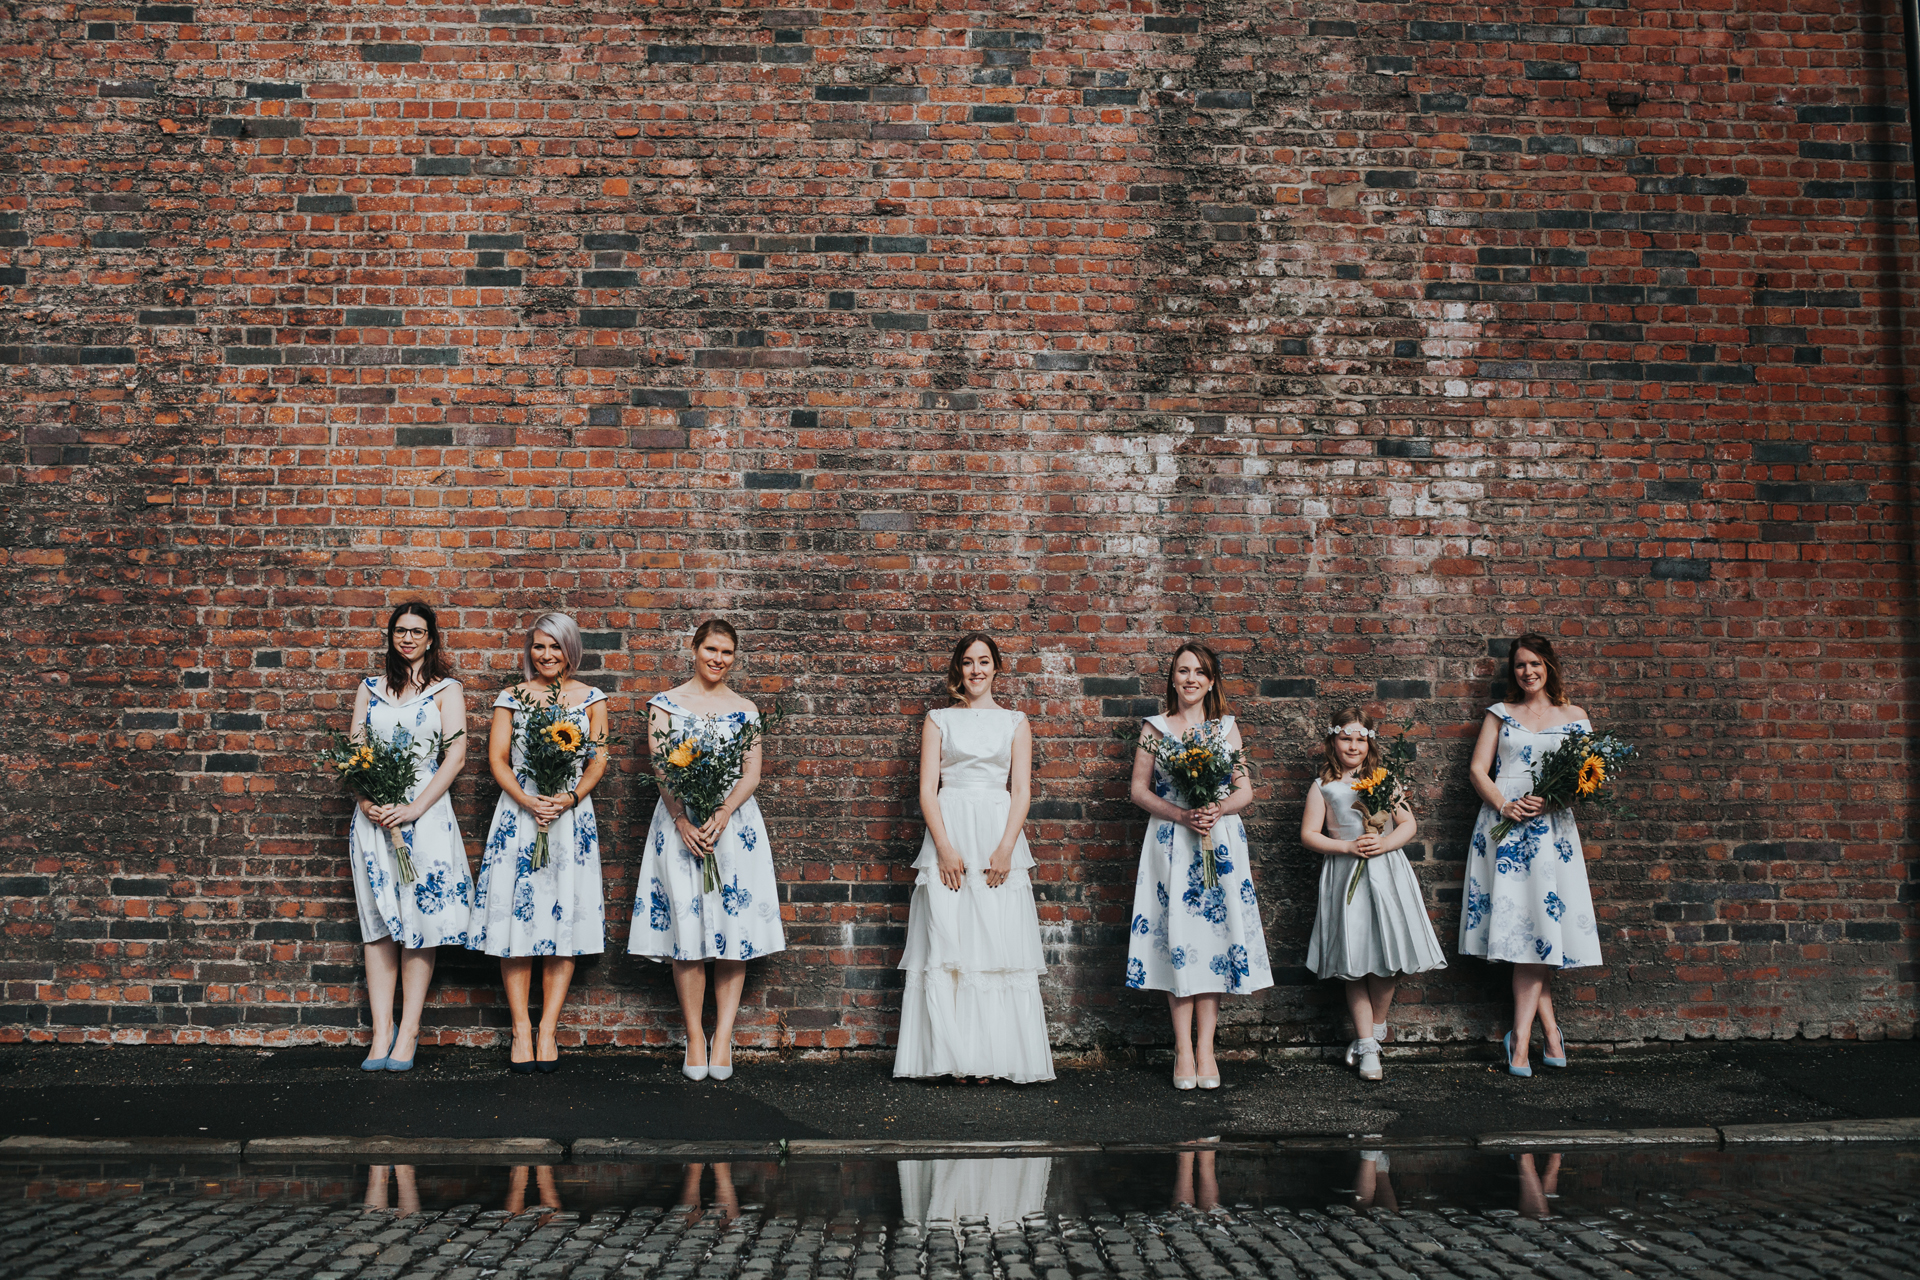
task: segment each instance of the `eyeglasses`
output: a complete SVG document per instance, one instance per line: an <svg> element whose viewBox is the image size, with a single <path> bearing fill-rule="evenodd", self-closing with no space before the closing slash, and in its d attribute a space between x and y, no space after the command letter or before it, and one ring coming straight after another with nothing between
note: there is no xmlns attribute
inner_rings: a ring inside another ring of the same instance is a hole
<svg viewBox="0 0 1920 1280"><path fill-rule="evenodd" d="M397 627L393 629L392 635L397 638L424 638L429 634L427 628L413 627Z"/></svg>

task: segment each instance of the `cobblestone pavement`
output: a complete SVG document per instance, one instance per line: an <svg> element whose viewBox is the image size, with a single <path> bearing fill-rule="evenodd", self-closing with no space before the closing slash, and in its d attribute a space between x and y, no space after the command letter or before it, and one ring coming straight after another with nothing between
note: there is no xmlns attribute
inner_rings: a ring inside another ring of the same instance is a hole
<svg viewBox="0 0 1920 1280"><path fill-rule="evenodd" d="M1894 1193L1842 1203L1823 1190L1815 1200L1784 1184L1765 1194L1634 1193L1635 1206L1533 1217L1513 1208L1354 1207L1352 1194L1321 1209L1240 1203L1201 1211L1187 1205L1149 1211L1118 1208L1102 1199L1096 1177L1074 1195L1076 1213L1033 1211L991 1226L984 1216L923 1225L890 1212L790 1213L748 1204L514 1210L464 1203L403 1214L354 1202L99 1193L83 1197L17 1198L0 1209L0 1273L8 1277L225 1278L253 1280L475 1280L486 1276L595 1280L1258 1280L1267 1278L1460 1277L1472 1280L1629 1276L1730 1277L1891 1277L1920 1275L1920 1194ZM932 1213L973 1165L973 1188L987 1202L1014 1207L1045 1161L927 1162L920 1181L934 1202L902 1189L910 1208ZM555 1199L554 1171L542 1169L532 1188L521 1170L517 1197ZM1190 1165L1176 1171L1174 1195L1191 1194ZM1539 1171L1519 1162L1522 1203ZM1363 1166L1360 1192L1383 1192ZM1203 1167L1199 1188L1205 1202L1210 1174Z"/></svg>

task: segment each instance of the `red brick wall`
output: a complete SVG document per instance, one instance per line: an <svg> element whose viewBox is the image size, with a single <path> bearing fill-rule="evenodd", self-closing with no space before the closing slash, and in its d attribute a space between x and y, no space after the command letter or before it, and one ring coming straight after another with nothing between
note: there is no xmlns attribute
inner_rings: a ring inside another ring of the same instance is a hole
<svg viewBox="0 0 1920 1280"><path fill-rule="evenodd" d="M916 821L913 743L954 632L990 625L1017 658L1013 695L1039 728L1035 838L1057 1042L1085 1049L1162 1039L1163 1007L1119 986L1139 822L1110 730L1148 705L1176 636L1220 647L1260 768L1255 867L1281 986L1232 1007L1230 1038L1256 1046L1344 1039L1335 989L1303 975L1315 869L1295 838L1312 724L1350 698L1423 726L1420 871L1450 944L1473 801L1462 771L1502 637L1529 626L1560 636L1577 700L1648 747L1631 820L1588 833L1611 965L1565 983L1561 1010L1578 1038L1911 1034L1915 1012L1912 844L1913 590L1909 525L1912 179L1895 8L1762 0L1483 8L1296 0L941 6L838 0L832 6L10 6L4 29L7 170L0 186L7 656L1 1037L244 1042L341 1041L362 1018L342 800L313 772L310 753L343 719L389 603L419 593L447 609L479 736L527 619L548 607L577 614L628 735L645 695L681 678L680 635L715 609L748 630L743 687L794 705L763 788L788 897L789 952L753 969L748 1035L767 1046L882 1046L889 1039ZM615 953L583 970L573 1028L593 1043L671 1040L667 974L621 953L649 794L629 753L601 800ZM1505 971L1467 960L1407 988L1403 1036L1477 1038L1504 1022ZM491 1043L503 1017L489 963L447 955L429 1019L442 1042ZM475 853L495 794L476 759L455 795Z"/></svg>

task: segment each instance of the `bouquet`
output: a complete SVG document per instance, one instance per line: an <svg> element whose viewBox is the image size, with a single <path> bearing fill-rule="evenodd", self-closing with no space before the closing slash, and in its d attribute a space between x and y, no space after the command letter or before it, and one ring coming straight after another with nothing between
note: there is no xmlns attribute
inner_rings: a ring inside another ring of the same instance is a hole
<svg viewBox="0 0 1920 1280"><path fill-rule="evenodd" d="M587 764L600 752L619 741L610 737L592 739L568 716L560 698L560 684L549 685L546 700L539 700L527 686L516 686L512 694L522 713L515 718L523 749L523 766L538 796L557 795L571 787ZM548 831L539 829L529 867L533 870L541 869L549 863Z"/></svg>
<svg viewBox="0 0 1920 1280"><path fill-rule="evenodd" d="M1245 751L1231 748L1217 721L1209 721L1176 738L1163 734L1150 741L1139 739L1170 779L1174 792L1190 808L1199 808L1228 796L1232 790L1234 777L1247 769ZM1203 883L1209 890L1218 884L1213 840L1203 839Z"/></svg>
<svg viewBox="0 0 1920 1280"><path fill-rule="evenodd" d="M349 790L380 806L408 804L414 788L416 769L412 735L400 728L388 739L373 733L369 727L364 741L355 741L342 734L323 758L324 765L332 768ZM415 881L415 871L400 827L382 827L397 865L398 882L405 884ZM457 731L450 737L437 733L427 744L426 758L437 763L444 755L448 745L465 731Z"/></svg>
<svg viewBox="0 0 1920 1280"><path fill-rule="evenodd" d="M1382 833L1391 826L1393 810L1406 802L1415 750L1404 734L1413 725L1409 722L1402 726L1403 736L1394 739L1383 751L1381 764L1354 780L1352 787L1368 833ZM1346 894L1346 903L1351 903L1366 872L1369 859L1361 859L1357 864Z"/></svg>
<svg viewBox="0 0 1920 1280"><path fill-rule="evenodd" d="M654 759L666 788L682 803L692 824L702 826L723 803L741 777L747 755L754 743L779 723L786 714L784 706L778 703L761 719L745 721L728 733L728 715L691 716L691 724L684 728L658 727L652 730ZM719 888L716 861L711 855L703 855L703 893L713 893Z"/></svg>
<svg viewBox="0 0 1920 1280"><path fill-rule="evenodd" d="M1578 730L1570 732L1534 766L1529 793L1545 801L1548 810L1570 806L1576 802L1592 802L1612 811L1619 809L1619 801L1609 791L1610 775L1635 753L1634 746L1613 734ZM1491 831L1495 848L1520 824L1516 820L1503 818Z"/></svg>

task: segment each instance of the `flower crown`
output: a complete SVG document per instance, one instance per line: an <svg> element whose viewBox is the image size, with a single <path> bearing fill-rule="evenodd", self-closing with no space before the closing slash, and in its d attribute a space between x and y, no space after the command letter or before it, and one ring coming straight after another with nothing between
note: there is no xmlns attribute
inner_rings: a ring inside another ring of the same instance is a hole
<svg viewBox="0 0 1920 1280"><path fill-rule="evenodd" d="M1355 732L1371 740L1377 739L1377 734L1375 730L1361 726L1356 723L1346 725L1329 725L1324 732L1325 737L1335 737L1347 732Z"/></svg>

